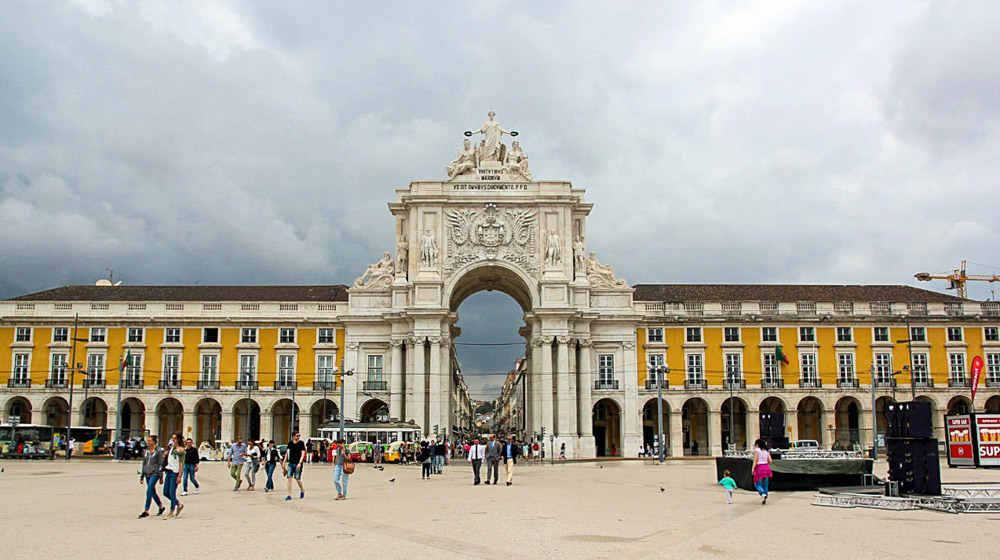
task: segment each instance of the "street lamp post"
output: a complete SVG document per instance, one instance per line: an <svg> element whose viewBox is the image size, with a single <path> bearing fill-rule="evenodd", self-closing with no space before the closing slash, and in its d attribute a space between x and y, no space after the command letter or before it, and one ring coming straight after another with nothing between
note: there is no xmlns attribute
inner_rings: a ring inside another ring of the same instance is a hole
<svg viewBox="0 0 1000 560"><path fill-rule="evenodd" d="M664 376L670 371L669 368L663 365L651 365L650 369L657 374L657 407L658 415L657 419L658 441L658 460L660 464L664 464L665 441L663 429L662 389Z"/></svg>
<svg viewBox="0 0 1000 560"><path fill-rule="evenodd" d="M878 460L877 424L876 400L875 389L875 374L874 361L870 363L871 386L872 419L873 441L873 459Z"/></svg>
<svg viewBox="0 0 1000 560"><path fill-rule="evenodd" d="M76 369L83 365L76 363L76 344L81 341L78 337L78 320L79 316L77 312L75 316L72 339L73 343L72 347L70 368L69 395L69 399L67 417L66 432L64 436L64 444L66 451L66 459L70 461L69 443L71 436L72 413L73 401L73 394ZM82 340L84 342L88 342L88 340Z"/></svg>
<svg viewBox="0 0 1000 560"><path fill-rule="evenodd" d="M729 379L729 387L730 391L729 404L729 414L730 412L729 421L730 419L729 431L730 445L734 442L735 438L734 423L734 410L733 406L734 396L735 369L732 365L727 368L727 372Z"/></svg>
<svg viewBox="0 0 1000 560"><path fill-rule="evenodd" d="M907 336L905 340L897 340L896 343L906 343L908 348L909 362L909 370L911 378L911 400L916 401L915 386L915 371L913 366L912 339L912 333L910 325L910 317L908 313L905 317L907 328Z"/></svg>
<svg viewBox="0 0 1000 560"><path fill-rule="evenodd" d="M345 389L344 376L351 376L355 374L353 370L344 370L344 362L342 357L341 364L341 370L342 372L340 386L340 395L339 414L340 418L339 427L339 434L338 439L344 439L345 423L345 413L344 409Z"/></svg>

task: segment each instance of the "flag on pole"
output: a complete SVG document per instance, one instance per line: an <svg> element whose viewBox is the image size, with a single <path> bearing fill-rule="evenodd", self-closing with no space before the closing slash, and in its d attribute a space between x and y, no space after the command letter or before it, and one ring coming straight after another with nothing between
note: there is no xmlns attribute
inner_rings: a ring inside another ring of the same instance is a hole
<svg viewBox="0 0 1000 560"><path fill-rule="evenodd" d="M120 373L124 374L126 370L131 364L131 357L130 350L128 350L126 355L123 360L120 367Z"/></svg>
<svg viewBox="0 0 1000 560"><path fill-rule="evenodd" d="M781 346L776 346L775 353L776 361L786 364L786 365L790 363L788 358L783 352Z"/></svg>

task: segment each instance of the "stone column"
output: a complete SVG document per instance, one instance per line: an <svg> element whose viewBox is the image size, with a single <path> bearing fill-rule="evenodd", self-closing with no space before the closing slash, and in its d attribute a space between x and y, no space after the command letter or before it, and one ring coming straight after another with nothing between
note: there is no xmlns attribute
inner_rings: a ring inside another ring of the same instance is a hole
<svg viewBox="0 0 1000 560"><path fill-rule="evenodd" d="M310 437L315 437L313 430L313 419L312 415L308 413L302 414L301 409L298 417L299 421L299 430L303 439Z"/></svg>
<svg viewBox="0 0 1000 560"><path fill-rule="evenodd" d="M359 343L350 341L347 345L347 350L345 354L345 371L349 371L353 370L354 374L349 376L341 376L344 383L344 403L339 403L339 395L337 395L339 409L345 420L357 420L359 416L358 411L357 399L358 395L358 388L362 385L361 380L367 378L367 371L363 370L359 361Z"/></svg>
<svg viewBox="0 0 1000 560"><path fill-rule="evenodd" d="M784 436L792 440L800 438L798 422L798 410L790 410L785 413L786 426ZM790 427L792 431L788 431Z"/></svg>
<svg viewBox="0 0 1000 560"><path fill-rule="evenodd" d="M402 350L403 340L394 338L390 341L391 347L391 357L389 367L389 385L390 397L389 408L390 418L397 418L401 420L405 420L402 413L403 393L403 373Z"/></svg>
<svg viewBox="0 0 1000 560"><path fill-rule="evenodd" d="M670 419L669 424L669 435L668 448L670 457L683 457L683 443L684 439L683 432L683 424L682 411L680 408L674 409L672 408L669 414Z"/></svg>
<svg viewBox="0 0 1000 560"><path fill-rule="evenodd" d="M441 408L440 413L442 429L447 429L449 440L453 442L454 438L452 434L453 428L451 420L452 416L452 406L451 402L453 390L453 380L451 372L450 353L450 339L444 336L442 340L440 353L441 385Z"/></svg>
<svg viewBox="0 0 1000 560"><path fill-rule="evenodd" d="M760 410L756 408L748 409L746 415L746 430L747 448L752 450L755 440L760 437L759 422L760 424Z"/></svg>
<svg viewBox="0 0 1000 560"><path fill-rule="evenodd" d="M269 410L266 412L262 412L260 420L260 438L266 441L273 439L276 434L274 434L273 424L274 420L273 411ZM287 433L277 434L278 437L282 439L288 435Z"/></svg>
<svg viewBox="0 0 1000 560"><path fill-rule="evenodd" d="M708 438L709 438L708 447L710 456L718 457L722 455L722 447L721 414L720 410L708 410L709 431Z"/></svg>
<svg viewBox="0 0 1000 560"><path fill-rule="evenodd" d="M547 337L542 337L541 353L542 371L540 386L541 390L541 426L546 427L546 436L555 433L554 417L553 410L553 386L554 378L552 348L554 337L549 336Z"/></svg>
<svg viewBox="0 0 1000 560"><path fill-rule="evenodd" d="M425 400L425 382L426 378L424 352L425 337L415 337L411 339L413 359L413 384L408 387L408 396L412 399L407 404L408 416L420 426L424 435L429 433L427 424Z"/></svg>
<svg viewBox="0 0 1000 560"><path fill-rule="evenodd" d="M576 419L576 407L570 387L569 345L572 339L567 336L559 336L557 340L557 357L556 362L557 374L556 409L558 417L557 426L557 435L564 437L577 436Z"/></svg>
<svg viewBox="0 0 1000 560"><path fill-rule="evenodd" d="M580 437L589 437L593 436L592 411L592 395L593 381L591 373L591 348L592 341L588 339L579 339L578 380L578 388L577 401L579 433Z"/></svg>
<svg viewBox="0 0 1000 560"><path fill-rule="evenodd" d="M145 412L145 427L149 432L150 434L157 435L159 443L163 444L164 437L169 437L169 434L159 434L160 427L159 422L159 418L155 411L155 407L153 408L147 408ZM223 415L225 419L225 412Z"/></svg>
<svg viewBox="0 0 1000 560"><path fill-rule="evenodd" d="M542 393L542 379L543 375L542 358L542 337L534 336L531 341L531 369L529 375L529 398L531 402L531 415L528 422L529 430L533 433L539 433L543 422Z"/></svg>
<svg viewBox="0 0 1000 560"><path fill-rule="evenodd" d="M835 415L833 410L824 409L820 414L819 422L820 422L819 430L820 434L820 448L830 448L836 440L835 432L832 431L829 427L835 424Z"/></svg>
<svg viewBox="0 0 1000 560"><path fill-rule="evenodd" d="M442 384L441 351L441 337L429 337L430 348L429 369L428 375L429 387L427 398L428 421L427 432L433 434L433 429L436 424L439 428L439 434L441 427L441 422L440 418L442 406L441 392Z"/></svg>
<svg viewBox="0 0 1000 560"><path fill-rule="evenodd" d="M223 409L221 415L220 434L219 441L229 441L231 442L235 440L233 432L234 426L233 414L231 410L227 410ZM148 421L149 414L147 411L147 429L151 429Z"/></svg>

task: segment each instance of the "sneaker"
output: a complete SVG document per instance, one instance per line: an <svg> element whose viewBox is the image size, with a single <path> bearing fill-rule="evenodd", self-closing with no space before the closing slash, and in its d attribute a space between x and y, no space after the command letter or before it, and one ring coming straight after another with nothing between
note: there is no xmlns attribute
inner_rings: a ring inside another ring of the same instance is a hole
<svg viewBox="0 0 1000 560"><path fill-rule="evenodd" d="M289 501L291 500L291 496L289 494L287 497L286 495L285 501Z"/></svg>
<svg viewBox="0 0 1000 560"><path fill-rule="evenodd" d="M300 492L300 499L304 499L304 492Z"/></svg>
<svg viewBox="0 0 1000 560"><path fill-rule="evenodd" d="M183 496L187 496L188 494L188 492L186 491L184 491L180 494Z"/></svg>
<svg viewBox="0 0 1000 560"><path fill-rule="evenodd" d="M139 519L149 517L149 513L147 511L143 511L138 517Z"/></svg>
<svg viewBox="0 0 1000 560"><path fill-rule="evenodd" d="M174 511L171 511L162 519L167 520L175 518L176 516Z"/></svg>
<svg viewBox="0 0 1000 560"><path fill-rule="evenodd" d="M199 488L196 487L195 491L194 492L196 495L199 494Z"/></svg>
<svg viewBox="0 0 1000 560"><path fill-rule="evenodd" d="M163 514L166 508L163 506L159 506L157 516L159 516Z"/></svg>
<svg viewBox="0 0 1000 560"><path fill-rule="evenodd" d="M176 517L178 517L181 513L182 509L183 511L184 505L182 504L178 504L176 511L174 515Z"/></svg>

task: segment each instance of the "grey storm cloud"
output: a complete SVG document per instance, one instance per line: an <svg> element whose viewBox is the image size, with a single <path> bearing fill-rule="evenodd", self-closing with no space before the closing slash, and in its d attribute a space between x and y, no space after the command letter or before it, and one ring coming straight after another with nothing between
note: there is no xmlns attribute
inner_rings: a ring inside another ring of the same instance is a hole
<svg viewBox="0 0 1000 560"><path fill-rule="evenodd" d="M393 223L385 205L412 180L441 179L464 130L476 128L492 106L504 127L517 130L536 177L571 180L595 204L588 228L588 246L632 282L744 282L913 283L914 272L952 269L962 259L998 266L1000 187L1000 4L993 2L614 3L554 2L532 7L510 2L415 5L404 3L127 2L79 0L64 2L7 2L0 23L0 259L0 297L98 279L109 266L132 284L349 283L393 243ZM462 339L517 342L520 309L500 297L467 303ZM459 350L473 389L494 391L502 379L471 374L507 371L523 348L498 352L470 346ZM973 297L988 298L988 287L972 286Z"/></svg>

